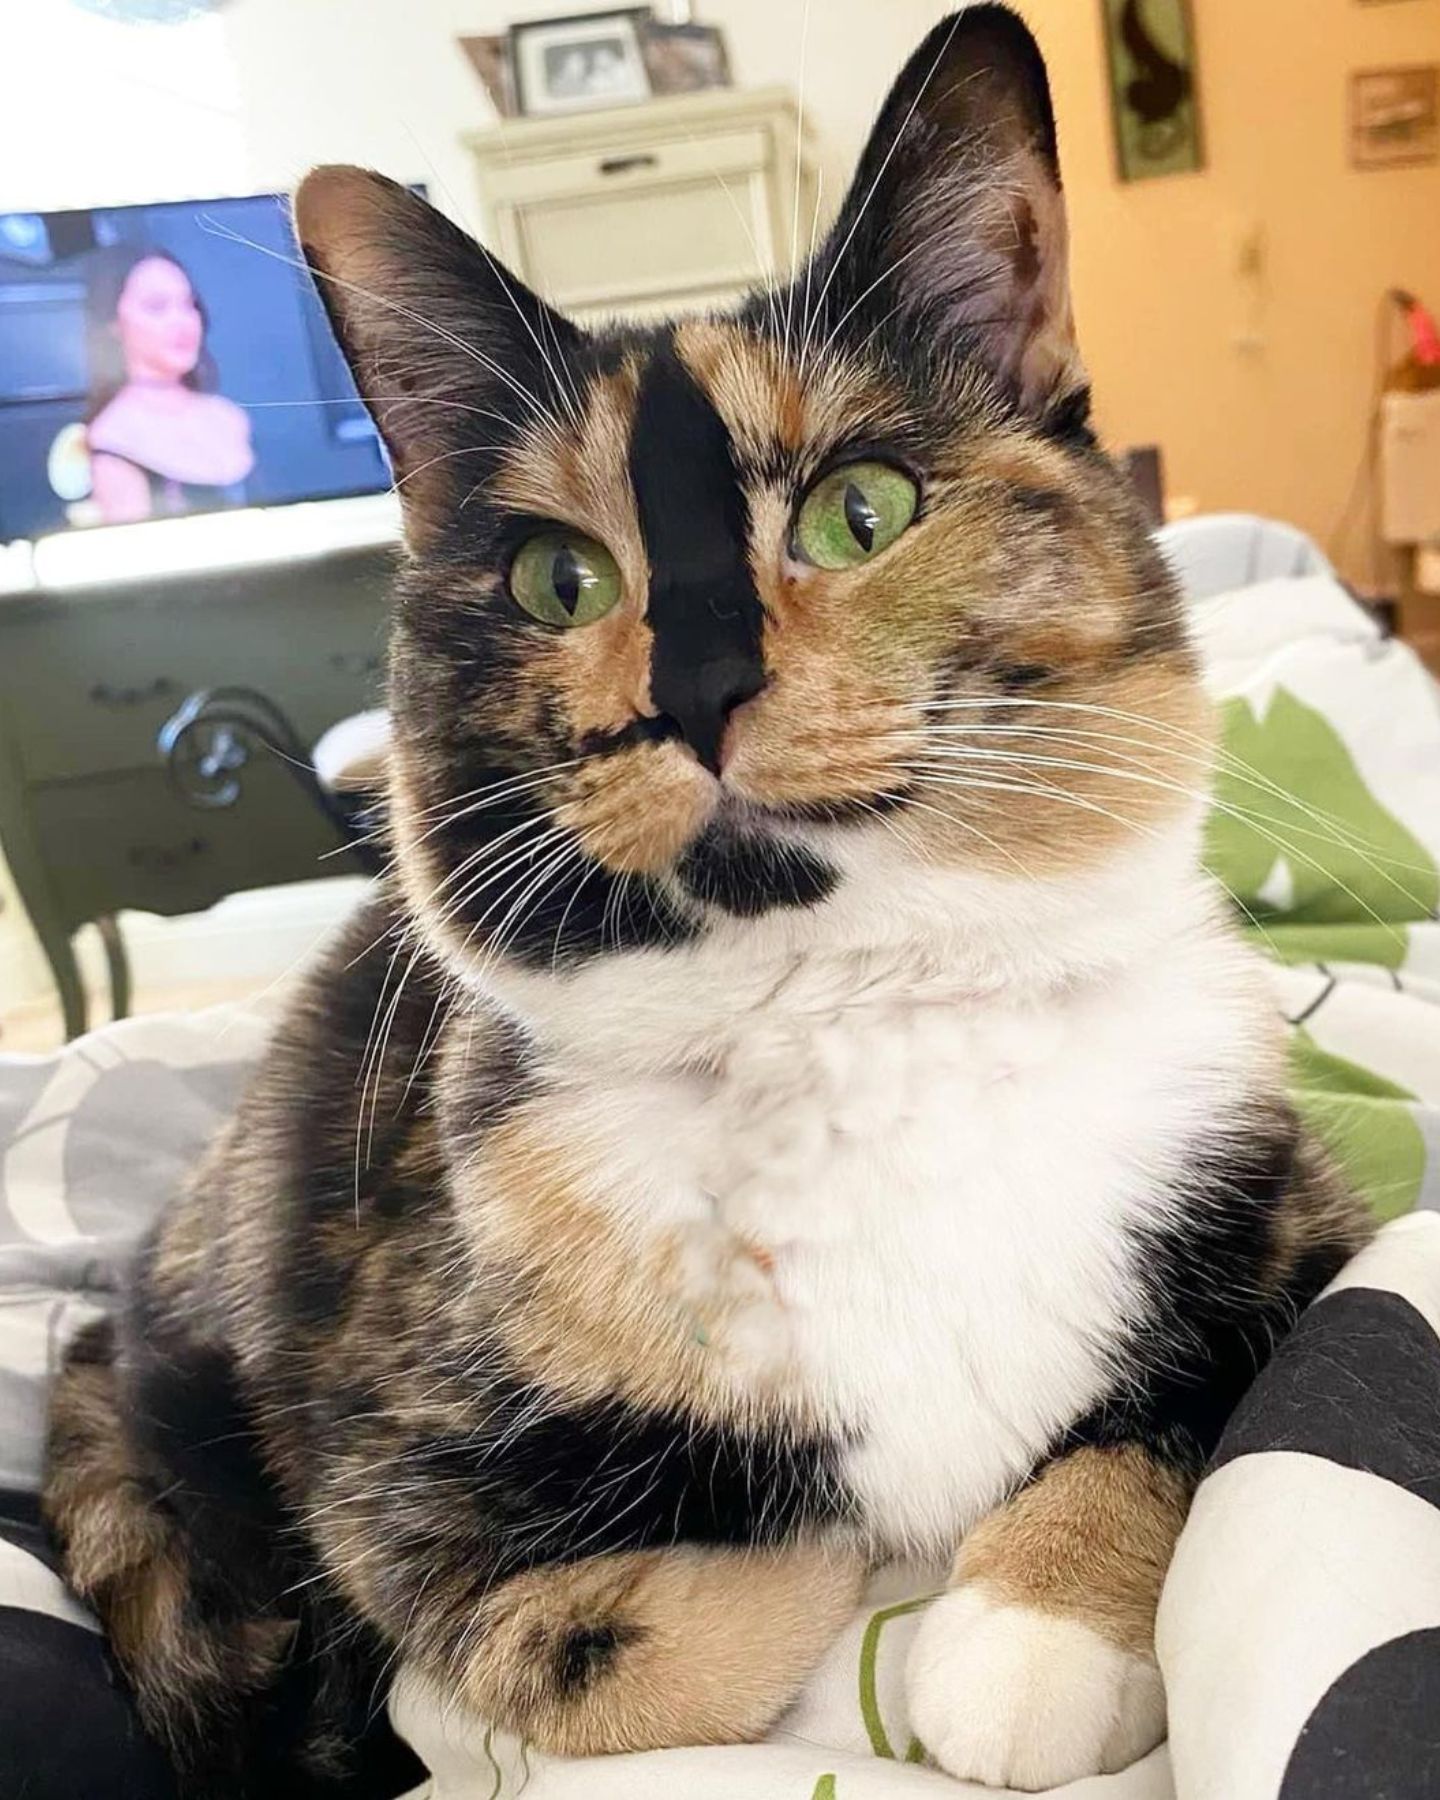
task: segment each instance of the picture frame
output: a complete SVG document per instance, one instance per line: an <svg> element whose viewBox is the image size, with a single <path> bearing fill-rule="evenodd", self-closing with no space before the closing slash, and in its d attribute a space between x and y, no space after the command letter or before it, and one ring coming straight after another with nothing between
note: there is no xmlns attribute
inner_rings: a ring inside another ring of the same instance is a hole
<svg viewBox="0 0 1440 1800"><path fill-rule="evenodd" d="M654 94L669 95L728 88L733 82L726 39L721 27L692 24L663 24L652 21L642 25L641 39Z"/></svg>
<svg viewBox="0 0 1440 1800"><path fill-rule="evenodd" d="M1350 79L1351 161L1355 169L1369 171L1418 166L1440 162L1440 64L1372 68L1354 73Z"/></svg>
<svg viewBox="0 0 1440 1800"><path fill-rule="evenodd" d="M1200 171L1206 166L1192 0L1101 0L1118 177L1129 182Z"/></svg>
<svg viewBox="0 0 1440 1800"><path fill-rule="evenodd" d="M553 116L641 103L651 98L653 90L642 41L642 29L652 18L650 7L629 8L535 20L511 25L508 36L511 69L518 112L529 117Z"/></svg>
<svg viewBox="0 0 1440 1800"><path fill-rule="evenodd" d="M456 40L484 87L498 115L504 119L515 118L519 112L515 93L508 37L505 33L461 36Z"/></svg>

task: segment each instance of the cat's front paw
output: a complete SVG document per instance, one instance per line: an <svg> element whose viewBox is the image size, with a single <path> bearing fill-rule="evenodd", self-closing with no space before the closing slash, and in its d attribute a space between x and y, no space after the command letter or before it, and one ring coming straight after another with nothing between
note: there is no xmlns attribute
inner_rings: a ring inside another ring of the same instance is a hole
<svg viewBox="0 0 1440 1800"><path fill-rule="evenodd" d="M912 1728L936 1762L954 1778L1034 1792L1127 1767L1161 1741L1166 1725L1160 1674L1153 1661L1118 1648L1081 1622L992 1599L975 1583L945 1594L926 1613L907 1660L907 1687Z"/></svg>

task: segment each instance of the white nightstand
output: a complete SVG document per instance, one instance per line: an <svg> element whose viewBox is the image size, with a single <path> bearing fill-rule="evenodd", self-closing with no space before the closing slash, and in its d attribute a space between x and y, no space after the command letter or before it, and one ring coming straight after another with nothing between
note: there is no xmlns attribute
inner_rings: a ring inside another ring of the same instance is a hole
<svg viewBox="0 0 1440 1800"><path fill-rule="evenodd" d="M519 120L465 137L477 163L489 241L502 259L548 300L582 320L615 313L645 316L701 309L730 302L761 280L809 253L815 197L815 170L790 91L778 87L756 90L720 90L556 119Z"/></svg>

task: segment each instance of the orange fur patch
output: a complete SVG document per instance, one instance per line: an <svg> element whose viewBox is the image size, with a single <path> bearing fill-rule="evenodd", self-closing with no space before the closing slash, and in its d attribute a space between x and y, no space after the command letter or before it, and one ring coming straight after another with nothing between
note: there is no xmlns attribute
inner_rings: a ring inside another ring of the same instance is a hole
<svg viewBox="0 0 1440 1800"><path fill-rule="evenodd" d="M580 770L555 809L556 818L574 830L588 854L616 873L662 873L674 865L714 810L718 793L712 780L686 752L672 743L638 745Z"/></svg>
<svg viewBox="0 0 1440 1800"><path fill-rule="evenodd" d="M814 1426L794 1414L779 1386L731 1369L725 1339L735 1315L753 1302L755 1281L763 1278L767 1263L751 1242L700 1224L642 1235L624 1230L603 1200L605 1176L556 1094L523 1108L489 1134L465 1176L467 1225L487 1266L515 1271L517 1304L498 1320L509 1354L524 1373L578 1402L614 1394L652 1412L680 1410L718 1422L741 1416Z"/></svg>
<svg viewBox="0 0 1440 1800"><path fill-rule="evenodd" d="M1135 1446L1112 1449L1082 1449L1060 1459L970 1533L955 1560L954 1585L977 1583L1002 1603L1058 1614L1086 1625L1121 1648L1143 1656L1153 1656L1154 1620L1160 1592L1191 1497L1191 1482Z"/></svg>
<svg viewBox="0 0 1440 1800"><path fill-rule="evenodd" d="M478 1713L554 1754L585 1756L698 1744L749 1742L765 1734L843 1627L858 1601L864 1572L860 1559L839 1550L805 1546L780 1551L681 1549L598 1558L515 1578L486 1599L470 1639L476 1649L461 1679L460 1694ZM575 1642L592 1646L588 1667L581 1666L569 1688L556 1678Z"/></svg>

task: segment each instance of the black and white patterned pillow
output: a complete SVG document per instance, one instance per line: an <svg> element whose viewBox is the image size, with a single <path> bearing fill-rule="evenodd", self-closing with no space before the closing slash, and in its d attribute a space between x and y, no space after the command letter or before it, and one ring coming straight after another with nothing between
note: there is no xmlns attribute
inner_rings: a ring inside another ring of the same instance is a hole
<svg viewBox="0 0 1440 1800"><path fill-rule="evenodd" d="M1433 1800L1440 1792L1440 1216L1424 1211L1390 1224L1310 1309L1244 1401L1196 1498L1161 1604L1159 1643L1169 1699L1171 1753L1178 1793L1188 1800Z"/></svg>

